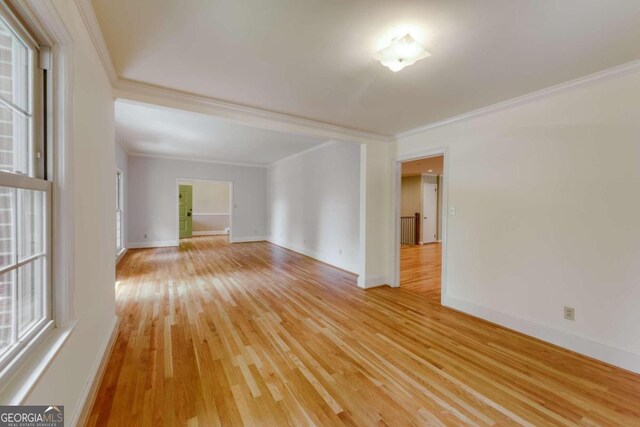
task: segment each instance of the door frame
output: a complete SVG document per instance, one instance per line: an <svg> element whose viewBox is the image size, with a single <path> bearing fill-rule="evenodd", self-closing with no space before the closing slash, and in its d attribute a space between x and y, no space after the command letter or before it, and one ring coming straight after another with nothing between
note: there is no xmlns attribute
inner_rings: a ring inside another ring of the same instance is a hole
<svg viewBox="0 0 640 427"><path fill-rule="evenodd" d="M447 147L440 147L396 156L392 163L392 168L394 183L392 190L392 211L393 213L391 221L392 233L392 258L393 262L391 282L392 287L400 287L400 251L401 247L399 239L400 237L400 213L401 199L402 163L415 160L432 157L443 156L443 167L444 169L442 177L442 206L440 206L440 213L442 220L442 234L441 238L442 244L441 277L441 304L446 298L447 245L448 225L448 185L450 173L449 160L449 151Z"/></svg>
<svg viewBox="0 0 640 427"><path fill-rule="evenodd" d="M120 168L116 166L116 181L117 191L116 212L119 205L120 207L120 234L121 246L122 247L118 248L116 243L116 255L117 261L120 256L124 254L124 252L127 248L127 242L125 242L125 194L124 171ZM120 175L120 180L118 180L118 175Z"/></svg>
<svg viewBox="0 0 640 427"><path fill-rule="evenodd" d="M181 181L214 182L217 183L225 183L229 184L230 197L229 198L229 232L228 239L229 243L233 243L234 235L233 216L234 218L234 182L231 180L206 179L196 178L180 177L176 178L175 195L176 217L175 215L176 225L175 223L176 241L180 242L179 233L179 188Z"/></svg>
<svg viewBox="0 0 640 427"><path fill-rule="evenodd" d="M426 244L425 240L425 234L426 228L424 222L424 218L426 213L425 208L425 188L428 186L432 186L435 188L436 198L436 206L435 210L436 216L436 222L435 227L436 235L433 240L428 243L432 243L437 242L437 238L438 220L441 216L438 212L438 184L426 183L421 180L421 217L420 232L421 230L420 243L422 244ZM421 175L421 179L424 175Z"/></svg>

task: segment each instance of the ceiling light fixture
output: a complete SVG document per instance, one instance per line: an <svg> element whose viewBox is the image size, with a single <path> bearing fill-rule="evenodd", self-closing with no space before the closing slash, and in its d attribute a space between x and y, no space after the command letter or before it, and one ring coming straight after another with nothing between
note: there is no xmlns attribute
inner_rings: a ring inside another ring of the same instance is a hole
<svg viewBox="0 0 640 427"><path fill-rule="evenodd" d="M403 36L397 37L392 40L390 44L376 53L375 58L392 71L397 72L410 65L414 64L420 60L432 55L408 33Z"/></svg>

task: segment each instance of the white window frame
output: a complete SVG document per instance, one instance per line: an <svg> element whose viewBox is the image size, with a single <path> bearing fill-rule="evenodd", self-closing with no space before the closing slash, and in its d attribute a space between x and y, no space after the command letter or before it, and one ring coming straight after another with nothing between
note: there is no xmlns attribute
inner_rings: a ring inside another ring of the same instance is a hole
<svg viewBox="0 0 640 427"><path fill-rule="evenodd" d="M13 271L37 259L43 259L43 317L29 328L22 337L15 336L15 341L0 358L0 379L3 380L14 372L29 354L29 350L39 344L55 326L54 317L52 277L52 202L52 182L45 177L52 176L51 163L45 158L45 139L49 145L46 148L50 152L50 140L49 135L45 138L44 128L45 95L44 74L40 66L43 54L49 54L48 48L40 46L8 7L0 2L0 15L13 34L23 42L29 50L32 75L30 80L29 95L31 99L31 112L23 110L7 101L0 101L5 106L20 114L32 118L31 137L28 154L31 160L27 174L0 171L0 186L21 189L40 191L45 192L43 235L43 245L42 252L21 260L16 250L19 238L17 221L14 227L14 250L16 258L12 264L0 269L0 274ZM12 294L13 301L14 331L17 326L18 311L14 301L17 296L17 283L14 279ZM17 197L13 203L19 203ZM49 104L46 112L50 111Z"/></svg>

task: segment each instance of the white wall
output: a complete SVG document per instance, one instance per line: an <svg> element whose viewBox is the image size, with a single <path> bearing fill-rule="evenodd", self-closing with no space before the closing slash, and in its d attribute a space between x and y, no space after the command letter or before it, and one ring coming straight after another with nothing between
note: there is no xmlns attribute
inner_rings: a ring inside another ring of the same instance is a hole
<svg viewBox="0 0 640 427"><path fill-rule="evenodd" d="M448 217L447 236L446 304L635 371L640 371L640 200L638 193L640 177L640 72L578 87L501 111L432 129L400 140L396 152L400 156L441 147L449 149L448 205L456 207L457 215ZM563 320L564 305L576 308L576 321Z"/></svg>
<svg viewBox="0 0 640 427"><path fill-rule="evenodd" d="M359 269L360 164L360 145L351 143L331 142L272 164L269 168L269 211L270 241L277 244L308 255L343 269L357 273Z"/></svg>
<svg viewBox="0 0 640 427"><path fill-rule="evenodd" d="M233 241L265 240L267 233L266 216L266 167L253 167L138 156L129 156L128 201L129 247L162 246L176 245L178 241L177 185L178 179L200 179L232 181L233 202L232 233Z"/></svg>
<svg viewBox="0 0 640 427"><path fill-rule="evenodd" d="M73 0L60 0L53 3L73 39L73 62L68 65L73 68L72 95L73 127L71 131L75 161L73 182L74 190L74 261L72 298L77 322L69 338L55 356L26 399L25 404L49 405L55 402L64 406L67 423L71 426L86 395L87 387L93 379L93 374L104 353L104 349L115 324L115 296L114 292L115 272L115 215L114 204L115 196L114 173L115 167L113 105L111 87ZM2 394L0 402L7 398Z"/></svg>
<svg viewBox="0 0 640 427"><path fill-rule="evenodd" d="M127 186L128 176L128 156L126 151L120 144L116 142L115 145L116 167L123 172L123 217L122 221L123 233L123 244L126 248L126 244L128 241L128 232L127 215L128 211L127 206L127 194L128 190Z"/></svg>

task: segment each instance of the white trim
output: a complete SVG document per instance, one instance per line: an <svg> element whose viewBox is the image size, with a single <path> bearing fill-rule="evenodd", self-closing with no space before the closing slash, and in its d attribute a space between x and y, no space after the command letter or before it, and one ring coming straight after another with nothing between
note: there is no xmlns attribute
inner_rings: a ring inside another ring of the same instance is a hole
<svg viewBox="0 0 640 427"><path fill-rule="evenodd" d="M127 246L128 249L145 248L173 247L179 246L179 240L167 240L165 241L158 241L142 242L138 242L128 243Z"/></svg>
<svg viewBox="0 0 640 427"><path fill-rule="evenodd" d="M177 90L119 78L114 85L114 94L116 99L120 99L157 105L211 115L226 120L254 127L302 135L360 143L372 141L392 142L394 137L359 130L261 109L220 100L215 98L184 92Z"/></svg>
<svg viewBox="0 0 640 427"><path fill-rule="evenodd" d="M124 256L128 250L128 248L127 247L123 247L117 255L116 258L116 266L117 266Z"/></svg>
<svg viewBox="0 0 640 427"><path fill-rule="evenodd" d="M304 150L294 153L290 155L274 161L267 165L269 167L290 159L296 158L300 156L317 150L323 148L324 148L335 144L339 142L334 140L331 140L324 142Z"/></svg>
<svg viewBox="0 0 640 427"><path fill-rule="evenodd" d="M386 276L381 276L365 277L361 275L358 278L357 283L358 287L364 289L369 289L386 285L391 286L388 281Z"/></svg>
<svg viewBox="0 0 640 427"><path fill-rule="evenodd" d="M120 78L117 74L92 4L90 0L76 0L83 21L89 33L95 49L99 56L104 69L112 84L115 98L148 103L202 113L259 128L283 131L301 135L323 137L361 143L373 140L389 142L393 141L392 137L294 116L229 102L206 96L188 93L173 89Z"/></svg>
<svg viewBox="0 0 640 427"><path fill-rule="evenodd" d="M235 162L224 161L220 160L213 160L198 158L183 157L179 156L163 155L146 153L134 152L127 153L129 156L140 157L153 158L167 160L173 160L195 162L217 164L235 166L248 167L261 168L265 168L269 165Z"/></svg>
<svg viewBox="0 0 640 427"><path fill-rule="evenodd" d="M7 379L0 391L0 400L6 405L18 405L23 403L40 378L48 368L75 328L77 321L65 325L65 328L54 328L52 331L42 332L42 342L35 344L33 349L25 350L32 354L20 362L20 367Z"/></svg>
<svg viewBox="0 0 640 427"><path fill-rule="evenodd" d="M616 66L574 79L536 91L487 106L461 114L401 132L395 135L395 139L400 139L415 135L435 128L478 117L504 110L552 96L561 92L607 80L619 77L640 71L640 60L636 60Z"/></svg>
<svg viewBox="0 0 640 427"><path fill-rule="evenodd" d="M193 211L192 216L230 216L230 213L198 213L194 212Z"/></svg>
<svg viewBox="0 0 640 427"><path fill-rule="evenodd" d="M323 263L355 275L358 275L358 265L338 265L331 261L321 253L305 248L272 239L267 239L268 242L272 244L297 253L307 256Z"/></svg>
<svg viewBox="0 0 640 427"><path fill-rule="evenodd" d="M52 234L54 266L53 315L57 327L66 326L74 317L73 301L74 277L74 169L72 88L73 84L73 41L54 5L52 0L28 0L15 3L29 20L28 24L52 47L52 83L49 88L49 94L52 107L52 119L49 128L52 150L49 166L53 169L53 187L54 201L52 211Z"/></svg>
<svg viewBox="0 0 640 427"><path fill-rule="evenodd" d="M85 425L88 416L97 394L98 389L109 359L112 350L115 344L118 333L119 318L114 315L110 332L106 336L101 346L92 368L90 372L89 377L84 386L81 393L80 398L68 424L72 426L80 426Z"/></svg>
<svg viewBox="0 0 640 427"><path fill-rule="evenodd" d="M214 230L210 231L194 231L192 232L192 236L207 236L222 235L226 235L230 234L227 231L223 230Z"/></svg>
<svg viewBox="0 0 640 427"><path fill-rule="evenodd" d="M106 72L112 82L116 97L167 106L173 105L177 108L204 113L257 127L284 131L303 135L318 136L361 143L373 140L391 142L397 139L405 138L434 128L477 117L541 99L559 92L636 72L640 69L640 59L603 70L527 94L401 132L393 136L381 135L274 112L227 102L208 97L196 95L119 78L116 72L90 0L76 0L83 20Z"/></svg>
<svg viewBox="0 0 640 427"><path fill-rule="evenodd" d="M578 353L610 364L640 374L640 356L618 348L583 337L562 331L548 326L498 311L493 309L447 295L442 302L444 306L488 321L507 328Z"/></svg>
<svg viewBox="0 0 640 427"><path fill-rule="evenodd" d="M76 4L86 28L89 34L95 49L102 63L104 70L112 84L116 82L118 78L105 40L92 4L90 0L75 0Z"/></svg>
<svg viewBox="0 0 640 427"><path fill-rule="evenodd" d="M233 240L230 236L229 241L231 243L238 243L255 242L268 241L268 237L264 236L255 236L253 237L234 237Z"/></svg>
<svg viewBox="0 0 640 427"><path fill-rule="evenodd" d="M447 292L446 280L447 264L447 241L448 219L448 185L450 173L449 162L449 153L448 148L436 148L401 155L397 156L392 162L392 166L394 173L394 184L392 188L392 201L393 207L392 224L392 245L393 251L392 258L393 262L391 287L398 287L400 284L400 243L399 239L400 219L401 191L401 164L406 161L438 156L443 156L443 173L441 182L442 202L440 209L442 232L441 238L442 244L441 277L441 299L443 302Z"/></svg>

